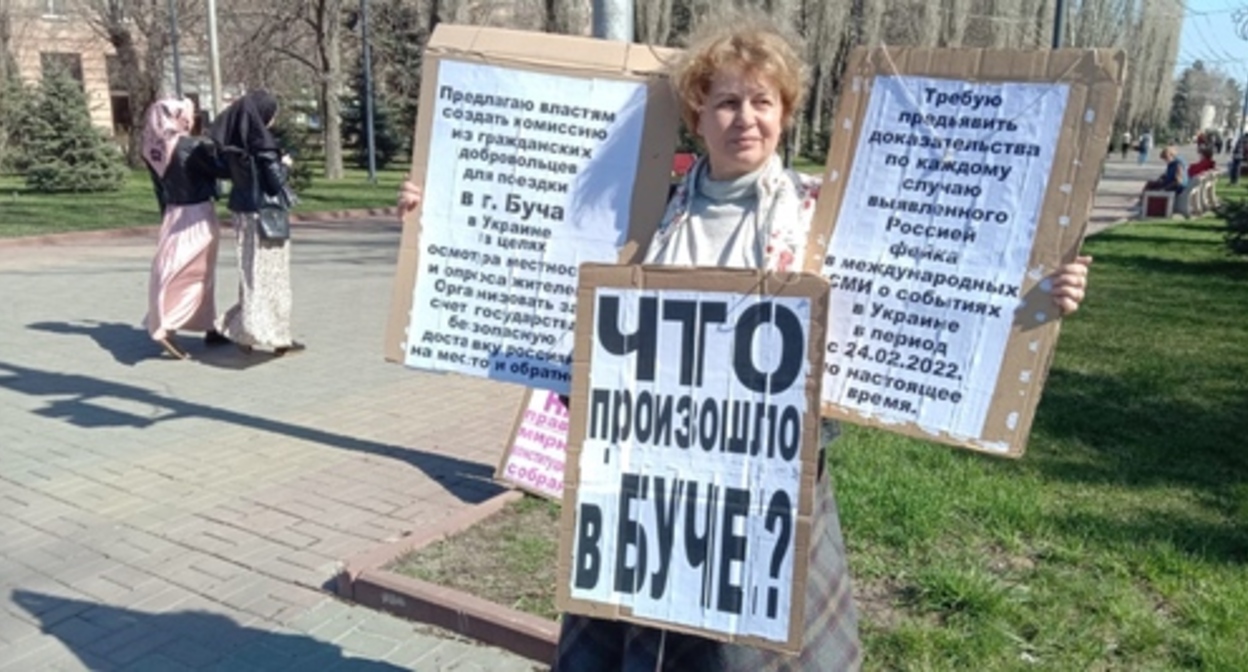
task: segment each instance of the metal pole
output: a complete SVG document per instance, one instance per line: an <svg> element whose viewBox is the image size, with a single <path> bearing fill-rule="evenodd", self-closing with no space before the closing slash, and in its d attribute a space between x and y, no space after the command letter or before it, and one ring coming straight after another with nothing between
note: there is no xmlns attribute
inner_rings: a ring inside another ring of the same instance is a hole
<svg viewBox="0 0 1248 672"><path fill-rule="evenodd" d="M634 38L634 15L633 0L593 0L593 17L592 28L594 37L617 41L632 42Z"/></svg>
<svg viewBox="0 0 1248 672"><path fill-rule="evenodd" d="M217 31L217 23L216 0L207 0L207 12L211 82L211 92L212 102L210 109L214 119L223 107L222 102L222 90Z"/></svg>
<svg viewBox="0 0 1248 672"><path fill-rule="evenodd" d="M1054 50L1062 48L1064 27L1064 19L1066 11L1064 0L1056 0L1056 4L1054 24L1054 30L1052 38L1052 47Z"/></svg>
<svg viewBox="0 0 1248 672"><path fill-rule="evenodd" d="M177 9L174 0L168 0L168 5L170 20L170 27L175 95L177 99L182 99L182 90L180 66L180 58L178 44L179 30L178 32Z"/></svg>
<svg viewBox="0 0 1248 672"><path fill-rule="evenodd" d="M363 59L365 86L365 98L364 102L368 165L368 178L371 183L376 183L373 86L371 62L371 48L368 36L368 0L360 0L361 10L361 28L363 47Z"/></svg>
<svg viewBox="0 0 1248 672"><path fill-rule="evenodd" d="M1238 121L1238 128L1235 135L1236 139L1244 133L1245 123L1248 119L1248 79L1245 80L1245 91L1243 105L1241 109L1241 116Z"/></svg>

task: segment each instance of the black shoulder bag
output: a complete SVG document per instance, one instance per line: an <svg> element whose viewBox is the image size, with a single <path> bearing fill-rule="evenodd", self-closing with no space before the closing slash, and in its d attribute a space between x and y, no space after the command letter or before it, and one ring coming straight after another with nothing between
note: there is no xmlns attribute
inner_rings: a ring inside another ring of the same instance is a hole
<svg viewBox="0 0 1248 672"><path fill-rule="evenodd" d="M289 239L290 235L289 210L292 204L292 199L284 184L277 195L270 195L260 188L257 162L254 157L249 155L258 219L258 229L261 237L267 240L281 241Z"/></svg>

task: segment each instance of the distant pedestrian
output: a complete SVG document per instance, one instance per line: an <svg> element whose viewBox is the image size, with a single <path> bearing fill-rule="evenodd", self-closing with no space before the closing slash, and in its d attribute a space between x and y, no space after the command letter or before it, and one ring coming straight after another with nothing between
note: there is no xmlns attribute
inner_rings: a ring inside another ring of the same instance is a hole
<svg viewBox="0 0 1248 672"><path fill-rule="evenodd" d="M1167 165L1165 173L1157 179L1146 182L1143 191L1171 191L1177 193L1182 192L1188 184L1188 168L1173 146L1167 146L1160 152L1160 157Z"/></svg>
<svg viewBox="0 0 1248 672"><path fill-rule="evenodd" d="M1129 131L1124 131L1121 137L1121 153L1122 159L1126 159L1131 146L1132 136Z"/></svg>
<svg viewBox="0 0 1248 672"><path fill-rule="evenodd" d="M216 178L225 177L211 142L190 136L194 114L193 104L189 100L166 99L156 101L149 109L143 135L143 157L149 166L162 216L157 251L151 266L145 325L153 339L175 358L186 359L188 354L175 340L176 330L204 331L206 344L213 345L229 342L212 327L215 316L215 275L219 238L219 226L215 212Z"/></svg>
<svg viewBox="0 0 1248 672"><path fill-rule="evenodd" d="M1146 130L1140 136L1138 147L1138 164L1142 165L1146 162L1152 146L1153 141L1152 136L1150 131Z"/></svg>
<svg viewBox="0 0 1248 672"><path fill-rule="evenodd" d="M1206 172L1215 171L1217 166L1214 156L1214 149L1207 145L1199 151L1200 159L1196 162L1187 167L1187 177L1194 178L1199 176Z"/></svg>
<svg viewBox="0 0 1248 672"><path fill-rule="evenodd" d="M270 129L278 110L277 100L265 90L254 90L230 105L211 126L210 135L219 146L228 166L232 184L229 203L238 246L239 272L239 300L218 321L218 329L245 351L258 347L271 350L277 356L304 349L304 345L293 340L291 329L292 292L290 270L290 236L265 236L261 229L259 212L262 206L271 204L283 209L289 207L288 180L290 159L282 153Z"/></svg>
<svg viewBox="0 0 1248 672"><path fill-rule="evenodd" d="M1239 180L1241 171L1246 159L1248 159L1248 133L1241 135L1234 145L1232 149L1230 169L1230 184L1237 184Z"/></svg>

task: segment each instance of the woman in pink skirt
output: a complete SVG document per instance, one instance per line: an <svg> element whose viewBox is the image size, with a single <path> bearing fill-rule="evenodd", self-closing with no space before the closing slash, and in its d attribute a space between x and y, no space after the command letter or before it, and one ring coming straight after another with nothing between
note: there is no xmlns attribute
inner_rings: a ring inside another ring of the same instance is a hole
<svg viewBox="0 0 1248 672"><path fill-rule="evenodd" d="M170 356L186 360L189 354L175 341L175 332L180 330L205 332L205 341L209 346L229 342L212 327L215 314L215 272L220 228L215 214L216 178L224 177L211 142L190 136L193 120L194 106L189 100L165 99L156 102L149 108L143 138L143 155L150 169L163 216L157 251L151 267L148 308L145 324L151 336Z"/></svg>

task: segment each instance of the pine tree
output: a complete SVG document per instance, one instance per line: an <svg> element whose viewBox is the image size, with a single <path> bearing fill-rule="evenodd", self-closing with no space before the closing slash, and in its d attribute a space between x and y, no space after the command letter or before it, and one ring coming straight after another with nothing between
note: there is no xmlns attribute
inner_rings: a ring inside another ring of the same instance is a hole
<svg viewBox="0 0 1248 672"><path fill-rule="evenodd" d="M32 94L14 75L0 80L0 172L8 172L16 169L19 164L23 137L22 129L26 126L25 119L32 105Z"/></svg>
<svg viewBox="0 0 1248 672"><path fill-rule="evenodd" d="M342 132L345 145L354 151L356 166L367 169L368 164L367 137L364 104L366 90L361 57L351 81L352 91L349 97L344 97L342 103ZM373 127L375 166L381 170L398 157L405 149L404 134L393 121L398 114L393 104L374 91Z"/></svg>
<svg viewBox="0 0 1248 672"><path fill-rule="evenodd" d="M53 71L45 75L22 130L23 150L19 168L24 174L27 186L37 192L72 191L77 192L112 191L121 188L127 175L122 154L100 131L92 126L85 96L78 82L66 73Z"/></svg>

